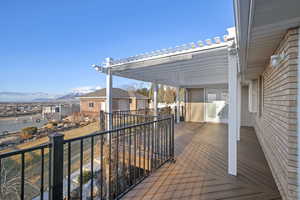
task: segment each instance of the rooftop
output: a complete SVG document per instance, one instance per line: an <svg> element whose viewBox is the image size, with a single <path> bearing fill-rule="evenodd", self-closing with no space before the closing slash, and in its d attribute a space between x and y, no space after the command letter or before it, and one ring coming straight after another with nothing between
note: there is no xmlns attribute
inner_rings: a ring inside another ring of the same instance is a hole
<svg viewBox="0 0 300 200"><path fill-rule="evenodd" d="M118 88L112 88L112 98L130 98L134 97L138 99L149 99L149 98L145 96L134 91L129 91ZM95 92L88 93L84 95L80 96L80 98L106 98L106 88L102 88L102 89L94 91Z"/></svg>

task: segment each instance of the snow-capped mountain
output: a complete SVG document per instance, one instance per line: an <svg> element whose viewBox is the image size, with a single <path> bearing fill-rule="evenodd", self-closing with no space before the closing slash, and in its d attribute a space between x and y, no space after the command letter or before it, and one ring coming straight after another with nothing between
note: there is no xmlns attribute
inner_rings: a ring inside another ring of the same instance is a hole
<svg viewBox="0 0 300 200"><path fill-rule="evenodd" d="M95 87L85 86L87 87L82 87L76 88L71 90L71 92L63 94L53 94L42 92L24 93L26 92L0 92L0 102L30 102L34 101L38 102L51 101L74 100L78 99L77 97L87 93L92 92L96 90L101 89L101 87Z"/></svg>
<svg viewBox="0 0 300 200"><path fill-rule="evenodd" d="M81 87L73 89L71 93L66 94L56 99L59 100L74 100L79 99L77 98L85 94L96 91L97 90L101 89L101 87L99 86L95 87L88 86L84 87Z"/></svg>
<svg viewBox="0 0 300 200"><path fill-rule="evenodd" d="M83 86L85 87L80 87L72 89L72 92L70 93L78 94L82 94L80 95L96 91L97 90L101 89L101 87L99 86L94 87L90 86Z"/></svg>

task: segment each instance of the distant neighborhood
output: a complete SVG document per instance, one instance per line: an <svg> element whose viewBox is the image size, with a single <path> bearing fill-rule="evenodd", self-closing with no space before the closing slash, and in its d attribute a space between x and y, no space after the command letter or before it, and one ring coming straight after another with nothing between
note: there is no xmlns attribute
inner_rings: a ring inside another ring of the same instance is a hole
<svg viewBox="0 0 300 200"><path fill-rule="evenodd" d="M70 137L74 137L78 134L87 134L100 129L99 117L101 111L106 112L106 89L104 88L83 94L77 93L69 94L55 99L55 101L29 102L0 102L0 150L13 146L25 143L31 144L30 143L38 139L46 137L51 133L56 132L63 132L67 131ZM112 106L114 111L142 110L151 108L151 97L152 88L125 89L117 88L112 88L112 94L113 102ZM164 86L162 86L158 89L159 101L165 105L173 103L175 99L175 92L173 88ZM93 127L88 131L83 133L80 128L86 126ZM72 133L73 129L76 134Z"/></svg>

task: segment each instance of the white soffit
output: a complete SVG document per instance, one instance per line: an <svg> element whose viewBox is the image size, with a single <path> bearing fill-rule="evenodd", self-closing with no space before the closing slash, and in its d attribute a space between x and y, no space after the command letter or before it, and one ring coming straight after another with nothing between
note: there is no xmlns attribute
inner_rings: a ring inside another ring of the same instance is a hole
<svg viewBox="0 0 300 200"><path fill-rule="evenodd" d="M228 43L225 36L225 40L221 40L218 36L213 43L211 40L206 40L206 44L199 42L196 44L192 43L188 45L184 45L180 47L175 47L178 49L171 49L152 52L150 55L141 55L134 57L130 57L126 59L115 60L111 66L113 74L119 76L142 81L151 82L173 86L182 87L191 87L196 85L215 84L220 84L227 83L227 72L228 64L227 59L228 53L227 49Z"/></svg>
<svg viewBox="0 0 300 200"><path fill-rule="evenodd" d="M278 46L288 29L300 26L300 1L298 0L235 0L235 21L237 29L238 39L238 43L240 51L240 59L242 70L246 79L251 79L255 78L263 71L265 66L270 63L270 57Z"/></svg>

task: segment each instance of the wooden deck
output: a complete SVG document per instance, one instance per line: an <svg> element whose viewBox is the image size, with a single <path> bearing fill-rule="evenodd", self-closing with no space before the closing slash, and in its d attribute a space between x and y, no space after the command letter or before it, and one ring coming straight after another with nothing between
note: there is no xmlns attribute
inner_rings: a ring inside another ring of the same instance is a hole
<svg viewBox="0 0 300 200"><path fill-rule="evenodd" d="M181 123L175 127L175 147L176 163L167 163L138 185L131 191L124 196L123 199L153 199L157 200L168 199L234 199L238 200L245 199L255 199L259 200L266 199L281 199L280 195L262 151L257 139L253 128L242 128L241 133L241 140L238 145L238 176L234 177L227 174L227 126L223 124L217 124Z"/></svg>

